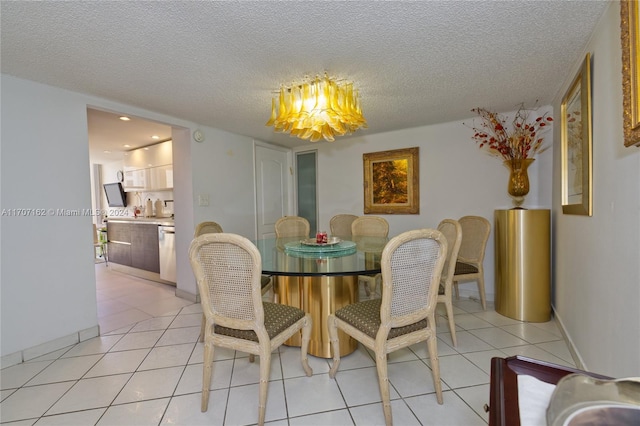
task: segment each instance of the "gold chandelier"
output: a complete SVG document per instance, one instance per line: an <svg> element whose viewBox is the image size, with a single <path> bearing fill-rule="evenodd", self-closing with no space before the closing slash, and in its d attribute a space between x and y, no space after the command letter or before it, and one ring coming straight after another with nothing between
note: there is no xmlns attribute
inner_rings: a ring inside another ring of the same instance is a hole
<svg viewBox="0 0 640 426"><path fill-rule="evenodd" d="M317 77L312 81L289 87L281 87L276 107L276 98L272 98L272 107L271 116L265 126L273 126L275 131L286 133L299 138L315 142L323 138L328 141L333 142L336 136L353 133L361 127L366 128L367 123L361 112L358 90L354 90L352 83L337 82L326 75L322 78Z"/></svg>

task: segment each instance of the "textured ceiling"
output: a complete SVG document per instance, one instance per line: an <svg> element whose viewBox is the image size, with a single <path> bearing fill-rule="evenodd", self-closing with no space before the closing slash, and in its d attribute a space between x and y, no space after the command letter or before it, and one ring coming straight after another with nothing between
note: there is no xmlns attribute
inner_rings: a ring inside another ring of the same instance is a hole
<svg viewBox="0 0 640 426"><path fill-rule="evenodd" d="M272 131L264 125L270 114L271 98L280 85L325 72L337 78L351 80L360 89L362 109L370 128L356 132L357 136L468 118L472 107L481 106L501 111L512 111L520 104L549 103L580 56L608 1L543 1L303 2L279 2L145 1L1 2L1 69L3 73L109 99L243 135L288 146L307 143Z"/></svg>

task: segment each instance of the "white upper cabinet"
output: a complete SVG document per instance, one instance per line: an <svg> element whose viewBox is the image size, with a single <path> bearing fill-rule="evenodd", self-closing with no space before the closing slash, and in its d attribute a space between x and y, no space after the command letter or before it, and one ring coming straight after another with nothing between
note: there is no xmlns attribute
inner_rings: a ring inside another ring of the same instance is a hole
<svg viewBox="0 0 640 426"><path fill-rule="evenodd" d="M156 190L173 188L173 168L171 164L169 165L160 166L156 167L152 167L148 169L148 177L150 181L150 188L156 189Z"/></svg>
<svg viewBox="0 0 640 426"><path fill-rule="evenodd" d="M125 153L124 162L124 166L125 170L138 170L153 167L164 166L172 164L172 141L167 141L158 144L133 150Z"/></svg>
<svg viewBox="0 0 640 426"><path fill-rule="evenodd" d="M167 141L146 147L133 150L125 154L124 161L124 172L125 178L123 183L126 191L152 190L169 189L173 188L172 147L172 141Z"/></svg>

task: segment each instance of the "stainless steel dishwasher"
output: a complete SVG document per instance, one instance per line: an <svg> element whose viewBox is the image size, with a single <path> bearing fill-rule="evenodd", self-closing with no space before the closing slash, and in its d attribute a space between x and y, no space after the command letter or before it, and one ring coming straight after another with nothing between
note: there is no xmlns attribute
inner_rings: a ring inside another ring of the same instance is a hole
<svg viewBox="0 0 640 426"><path fill-rule="evenodd" d="M176 269L175 231L175 226L159 226L158 234L159 240L160 275L160 279L175 283L177 282Z"/></svg>

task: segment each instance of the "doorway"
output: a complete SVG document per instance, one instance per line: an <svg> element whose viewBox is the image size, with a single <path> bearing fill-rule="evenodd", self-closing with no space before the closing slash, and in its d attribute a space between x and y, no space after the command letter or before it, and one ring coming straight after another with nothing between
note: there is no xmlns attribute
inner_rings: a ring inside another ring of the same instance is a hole
<svg viewBox="0 0 640 426"><path fill-rule="evenodd" d="M171 215L174 210L174 195L173 184L158 185L158 189L135 192L126 192L124 207L108 207L103 187L107 183L118 183L125 185L125 156L135 149L142 149L174 139L174 134L179 134L180 128L136 116L105 110L92 106L87 106L87 126L90 160L90 165L92 220L98 229L107 227L104 221L106 213L112 217L133 217L133 205L140 206L144 198L161 199L167 207L163 212ZM178 288L164 283L159 283L147 276L142 276L127 272L111 263L105 263L99 258L95 266L95 277L98 323L102 333L129 324L148 319L193 303L193 301L176 296ZM149 303L149 299L141 298L144 302L134 303L134 299L127 297L135 290L158 294L158 303ZM173 164L170 170L167 166L161 166L166 176L173 175ZM130 120L122 120L126 115ZM157 175L149 174L152 178Z"/></svg>
<svg viewBox="0 0 640 426"><path fill-rule="evenodd" d="M296 152L296 187L298 216L305 217L309 222L311 231L315 236L315 231L322 231L318 226L317 186L317 151Z"/></svg>

